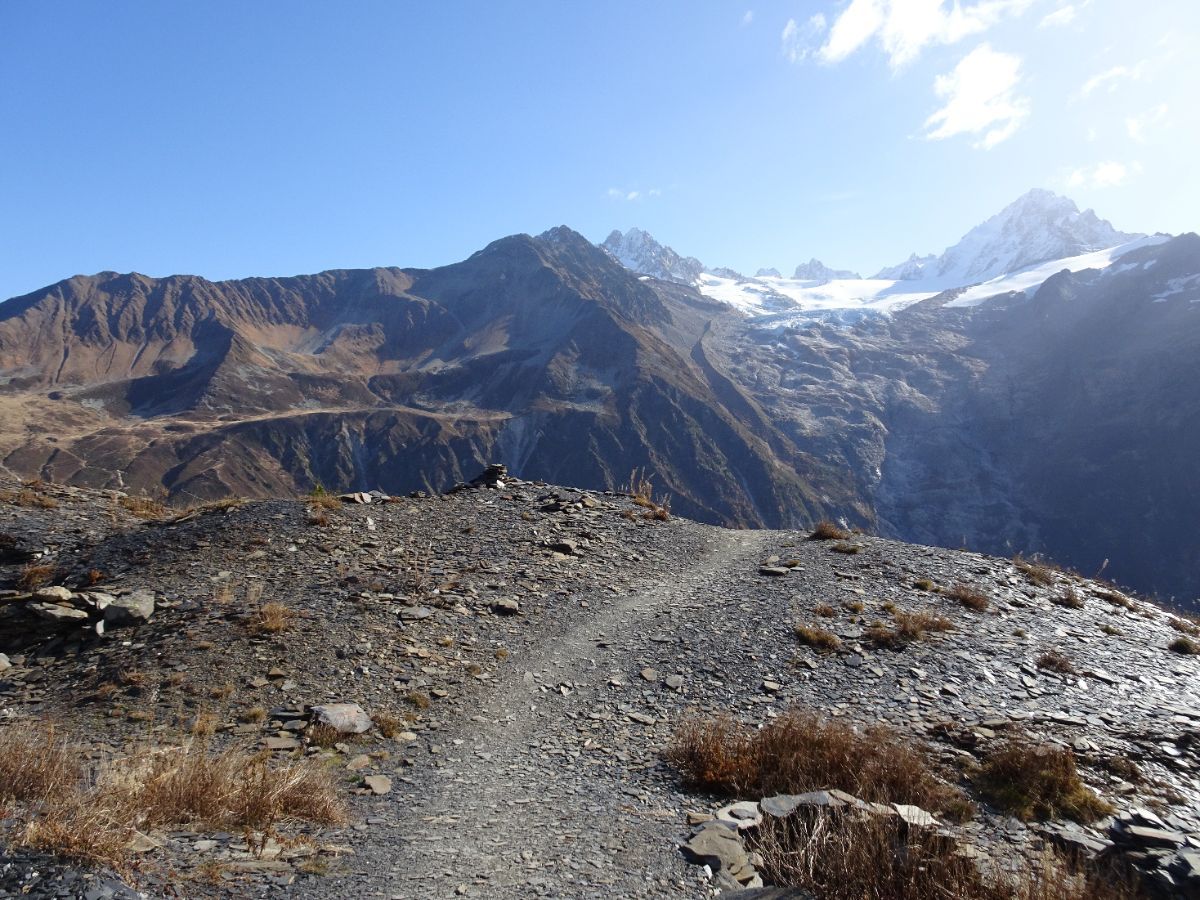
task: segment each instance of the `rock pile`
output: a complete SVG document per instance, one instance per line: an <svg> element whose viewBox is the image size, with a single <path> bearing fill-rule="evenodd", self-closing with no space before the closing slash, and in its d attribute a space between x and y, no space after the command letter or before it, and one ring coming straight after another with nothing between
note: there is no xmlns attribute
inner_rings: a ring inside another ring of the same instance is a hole
<svg viewBox="0 0 1200 900"><path fill-rule="evenodd" d="M74 590L56 585L43 587L30 592L0 591L0 603L22 612L29 617L56 629L82 626L94 630L97 635L102 635L106 628L132 627L144 624L150 620L156 609L155 595L151 591L126 589L111 593L101 590Z"/></svg>

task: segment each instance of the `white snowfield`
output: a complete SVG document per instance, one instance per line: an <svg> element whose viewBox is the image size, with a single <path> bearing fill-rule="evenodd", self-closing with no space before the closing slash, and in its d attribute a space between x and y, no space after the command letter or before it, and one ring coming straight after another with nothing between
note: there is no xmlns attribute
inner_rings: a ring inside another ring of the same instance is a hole
<svg viewBox="0 0 1200 900"><path fill-rule="evenodd" d="M772 277L740 280L703 273L695 283L700 292L753 317L771 317L772 324L783 324L792 319L850 315L853 319L865 314L889 315L901 309L949 290L965 287L963 282L954 276L907 280L875 279L844 279L824 283ZM1063 259L1046 261L969 286L944 306L952 308L974 307L997 295L1031 291L1061 271L1104 270L1129 251L1166 242L1169 237L1157 235L1138 238L1119 245Z"/></svg>

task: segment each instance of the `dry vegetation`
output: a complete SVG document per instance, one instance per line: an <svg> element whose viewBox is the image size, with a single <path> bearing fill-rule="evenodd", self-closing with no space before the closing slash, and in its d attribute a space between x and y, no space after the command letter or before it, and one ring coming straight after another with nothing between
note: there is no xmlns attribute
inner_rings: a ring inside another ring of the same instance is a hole
<svg viewBox="0 0 1200 900"><path fill-rule="evenodd" d="M1056 605L1073 609L1083 609L1085 602L1081 595L1072 587L1068 587L1066 590L1052 598L1052 602Z"/></svg>
<svg viewBox="0 0 1200 900"><path fill-rule="evenodd" d="M22 571L17 581L17 589L32 591L49 584L54 578L56 571L54 566L46 564L29 564Z"/></svg>
<svg viewBox="0 0 1200 900"><path fill-rule="evenodd" d="M1044 652L1036 658L1035 663L1038 668L1062 674L1075 674L1076 670L1069 658L1059 651L1052 649Z"/></svg>
<svg viewBox="0 0 1200 900"><path fill-rule="evenodd" d="M634 504L644 509L643 516L646 520L667 521L670 517L670 495L661 495L655 498L652 480L643 470L635 468L631 472L628 484L624 486L621 490L630 497Z"/></svg>
<svg viewBox="0 0 1200 900"><path fill-rule="evenodd" d="M17 491L10 491L6 490L0 491L0 502L21 507L51 509L57 508L58 504L57 500L39 491L40 483L29 482L24 489Z"/></svg>
<svg viewBox="0 0 1200 900"><path fill-rule="evenodd" d="M252 634L277 634L288 630L296 616L295 612L285 605L277 602L267 602L256 609L251 616L248 627Z"/></svg>
<svg viewBox="0 0 1200 900"><path fill-rule="evenodd" d="M1023 820L1036 819L1069 818L1085 824L1111 812L1111 807L1087 788L1079 777L1073 753L1067 748L1035 744L1022 738L1014 738L987 755L974 780L981 794L997 807Z"/></svg>
<svg viewBox="0 0 1200 900"><path fill-rule="evenodd" d="M955 815L961 814L967 802L960 791L940 779L927 762L932 754L904 740L892 730L877 726L860 731L845 722L825 719L813 712L794 709L756 729L727 717L687 720L678 730L665 755L690 785L730 797L761 797L781 793L799 793L835 787L868 801L904 803Z"/></svg>
<svg viewBox="0 0 1200 900"><path fill-rule="evenodd" d="M977 612L986 611L990 605L990 599L982 592L965 584L960 583L953 586L945 595L955 600L967 609Z"/></svg>
<svg viewBox="0 0 1200 900"><path fill-rule="evenodd" d="M15 822L10 837L13 842L72 859L121 867L129 856L129 842L136 829L189 825L229 830L253 828L265 830L293 820L339 825L346 816L327 769L314 760L273 766L265 754L250 754L240 750L212 751L202 743L168 748L143 747L107 762L97 771L84 770L83 758L56 727L43 725L10 725L0 730L0 797L9 807Z"/></svg>
<svg viewBox="0 0 1200 900"><path fill-rule="evenodd" d="M799 623L792 628L797 639L802 643L815 649L826 652L837 651L841 646L841 640L833 633L820 627Z"/></svg>
<svg viewBox="0 0 1200 900"><path fill-rule="evenodd" d="M1013 559L1014 566L1032 583L1039 586L1050 586L1054 584L1056 572L1061 571L1046 562L1026 558L1018 553Z"/></svg>
<svg viewBox="0 0 1200 900"><path fill-rule="evenodd" d="M890 627L880 622L875 622L866 629L865 636L876 648L900 649L916 641L927 639L931 634L949 631L954 627L949 620L929 610L908 611L896 609L892 612L894 624Z"/></svg>
<svg viewBox="0 0 1200 900"><path fill-rule="evenodd" d="M119 505L124 509L134 515L146 519L160 519L166 516L167 510L166 504L160 499L146 497L124 496L119 499Z"/></svg>
<svg viewBox="0 0 1200 900"><path fill-rule="evenodd" d="M808 536L807 540L836 540L843 541L851 537L851 533L843 529L831 521L823 520L817 524L813 530Z"/></svg>
<svg viewBox="0 0 1200 900"><path fill-rule="evenodd" d="M1200 643L1186 636L1182 636L1172 641L1168 646L1168 650L1183 655L1200 655Z"/></svg>
<svg viewBox="0 0 1200 900"><path fill-rule="evenodd" d="M1100 871L1072 874L1061 861L1048 856L1040 870L987 878L978 865L931 829L909 829L896 817L827 814L814 816L795 815L782 819L768 817L758 831L754 846L762 858L761 872L768 883L801 888L824 900L975 900L1132 900L1139 895L1132 878L1123 873Z"/></svg>

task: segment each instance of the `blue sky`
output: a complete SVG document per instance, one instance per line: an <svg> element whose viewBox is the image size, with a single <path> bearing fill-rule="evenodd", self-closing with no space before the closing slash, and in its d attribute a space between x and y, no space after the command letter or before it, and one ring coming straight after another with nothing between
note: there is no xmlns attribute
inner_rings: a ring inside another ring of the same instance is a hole
<svg viewBox="0 0 1200 900"><path fill-rule="evenodd" d="M395 3L215 2L196 3L4 1L0 13L0 297L14 296L73 274L111 269L159 275L184 272L220 278L378 265L433 266L460 259L499 236L568 224L598 242L612 229L636 225L713 266L790 268L811 256L867 273L917 252L939 251L1033 185L1064 192L1126 230L1200 229L1200 103L1200 5L1193 0L961 0L845 0L745 3L656 0Z"/></svg>

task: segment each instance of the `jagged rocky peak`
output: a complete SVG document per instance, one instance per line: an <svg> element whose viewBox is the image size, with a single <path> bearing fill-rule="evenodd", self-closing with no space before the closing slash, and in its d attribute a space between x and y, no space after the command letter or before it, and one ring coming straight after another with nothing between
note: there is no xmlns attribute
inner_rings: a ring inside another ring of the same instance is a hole
<svg viewBox="0 0 1200 900"><path fill-rule="evenodd" d="M636 272L669 281L691 285L706 271L704 264L692 257L683 257L671 248L660 243L648 233L638 228L631 228L623 233L615 229L600 247L627 268Z"/></svg>
<svg viewBox="0 0 1200 900"><path fill-rule="evenodd" d="M800 280L810 280L822 282L844 279L858 279L862 276L850 270L840 270L832 269L816 258L811 258L808 262L798 265L794 271L793 278Z"/></svg>
<svg viewBox="0 0 1200 900"><path fill-rule="evenodd" d="M881 270L877 277L906 279L937 278L956 281L963 284L982 281L1044 261L1075 256L1091 251L1113 247L1142 236L1119 231L1089 208L1081 212L1073 200L1043 189L1033 189L969 232L940 256L911 257L905 263Z"/></svg>
<svg viewBox="0 0 1200 900"><path fill-rule="evenodd" d="M782 277L780 271L774 268L760 268L755 272L755 277L769 277L778 278Z"/></svg>

